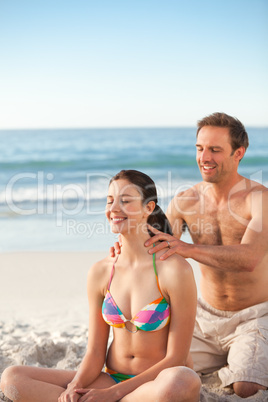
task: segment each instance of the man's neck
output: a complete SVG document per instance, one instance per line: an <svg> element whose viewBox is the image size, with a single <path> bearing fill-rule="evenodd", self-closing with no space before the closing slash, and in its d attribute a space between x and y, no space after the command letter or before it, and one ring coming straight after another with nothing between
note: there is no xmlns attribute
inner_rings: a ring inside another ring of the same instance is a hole
<svg viewBox="0 0 268 402"><path fill-rule="evenodd" d="M204 186L209 186L208 191L208 192L218 203L222 202L226 202L229 198L232 190L243 178L241 175L237 174L236 176L231 179L229 177L228 180L222 180L221 182L217 183L210 183L204 182Z"/></svg>

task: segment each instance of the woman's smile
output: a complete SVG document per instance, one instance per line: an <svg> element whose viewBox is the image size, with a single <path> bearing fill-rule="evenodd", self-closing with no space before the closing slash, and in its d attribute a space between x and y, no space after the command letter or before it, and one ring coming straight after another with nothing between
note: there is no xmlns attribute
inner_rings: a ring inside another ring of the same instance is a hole
<svg viewBox="0 0 268 402"><path fill-rule="evenodd" d="M128 217L120 217L114 216L116 217L111 217L111 220L113 224L119 224L128 219L126 218Z"/></svg>

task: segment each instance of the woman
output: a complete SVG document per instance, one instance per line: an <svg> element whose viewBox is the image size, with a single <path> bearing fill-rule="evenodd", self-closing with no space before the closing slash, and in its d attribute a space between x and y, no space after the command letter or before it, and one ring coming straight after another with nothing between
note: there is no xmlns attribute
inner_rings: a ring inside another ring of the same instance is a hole
<svg viewBox="0 0 268 402"><path fill-rule="evenodd" d="M122 244L122 251L115 261L108 257L92 266L88 275L89 330L87 351L78 372L21 366L7 368L3 374L1 387L6 396L14 401L27 402L125 401L184 401L195 402L199 400L200 381L198 375L186 366L194 326L196 309L196 287L191 267L184 259L176 255L166 261L160 261L160 255L150 256L144 244L148 236L148 223L160 230L172 233L166 217L158 205L155 184L148 176L140 172L131 170L123 170L111 179L107 199L106 215L113 232L121 234ZM113 330L113 340L106 355L110 326Z"/></svg>

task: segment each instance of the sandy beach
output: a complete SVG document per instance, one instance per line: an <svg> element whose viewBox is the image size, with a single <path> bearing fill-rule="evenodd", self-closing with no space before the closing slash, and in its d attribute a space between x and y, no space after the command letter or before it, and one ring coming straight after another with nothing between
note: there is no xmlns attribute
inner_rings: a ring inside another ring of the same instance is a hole
<svg viewBox="0 0 268 402"><path fill-rule="evenodd" d="M93 263L104 257L106 253L96 252L19 252L0 254L1 280L0 303L0 373L9 365L21 364L66 369L77 369L85 352L88 326L88 309L86 291L86 279L88 270ZM216 372L203 378L203 384L200 402L228 401L233 402L245 400L233 395L232 389L222 388ZM246 400L255 402L268 401L268 392L260 391L255 396ZM199 283L199 271L196 263L190 261L194 269L197 283ZM0 393L0 401L7 401L1 392Z"/></svg>

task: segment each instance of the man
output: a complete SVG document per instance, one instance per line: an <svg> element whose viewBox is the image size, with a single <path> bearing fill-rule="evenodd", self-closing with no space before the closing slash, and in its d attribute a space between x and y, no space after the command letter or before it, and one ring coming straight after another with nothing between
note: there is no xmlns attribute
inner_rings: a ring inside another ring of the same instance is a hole
<svg viewBox="0 0 268 402"><path fill-rule="evenodd" d="M219 369L219 376L224 386L232 384L236 394L242 397L247 397L268 386L268 191L264 186L241 176L237 173L238 166L245 153L248 143L248 137L244 127L240 121L223 113L214 113L198 122L196 148L197 152L196 157L203 181L174 197L168 208L167 214L173 229L174 237L152 229L156 235L144 244L148 246L159 240L164 241L148 251L154 253L168 246L169 250L161 257L164 259L175 253L199 261L201 272L201 299L198 306L196 324L191 350L196 372L207 373ZM180 237L186 225L193 239L193 245L182 242Z"/></svg>

